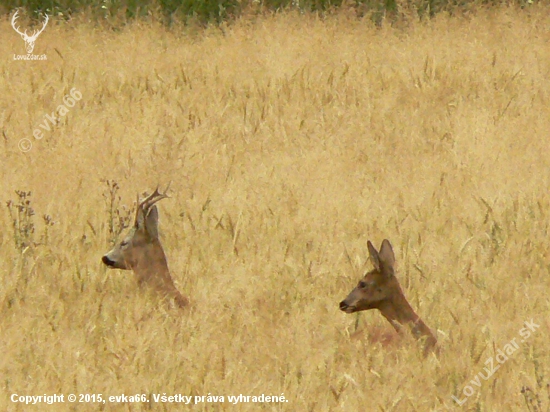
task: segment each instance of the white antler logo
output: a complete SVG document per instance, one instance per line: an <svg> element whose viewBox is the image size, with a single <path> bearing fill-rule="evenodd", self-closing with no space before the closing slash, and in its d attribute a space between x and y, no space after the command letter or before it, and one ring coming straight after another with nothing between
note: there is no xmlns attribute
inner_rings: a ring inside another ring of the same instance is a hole
<svg viewBox="0 0 550 412"><path fill-rule="evenodd" d="M12 26L17 33L21 35L21 36L25 42L25 46L28 54L32 54L35 44L37 38L45 28L49 20L48 15L45 15L45 20L41 29L34 32L31 36L27 35L27 32L21 32L16 25L16 20L18 16L18 12L17 10L13 17L11 22Z"/></svg>

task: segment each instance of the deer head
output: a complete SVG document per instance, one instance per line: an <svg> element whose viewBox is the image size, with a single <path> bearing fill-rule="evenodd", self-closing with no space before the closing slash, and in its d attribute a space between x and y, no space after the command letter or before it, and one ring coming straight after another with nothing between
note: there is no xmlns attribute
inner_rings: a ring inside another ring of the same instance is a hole
<svg viewBox="0 0 550 412"><path fill-rule="evenodd" d="M340 309L347 313L378 308L390 300L390 298L400 291L400 286L394 274L395 257L391 245L388 240L383 240L379 253L374 247L370 241L367 243L371 261L374 265L374 269L366 273L363 278L344 300L340 304Z"/></svg>
<svg viewBox="0 0 550 412"><path fill-rule="evenodd" d="M437 341L432 332L414 311L404 295L395 274L395 258L393 250L389 241L385 239L382 243L379 253L369 240L367 244L370 257L374 269L366 273L359 283L339 305L340 309L347 313L352 313L365 310L378 309L399 333L401 325L408 324L411 328L413 334L417 339L426 336L425 355L435 346Z"/></svg>
<svg viewBox="0 0 550 412"><path fill-rule="evenodd" d="M25 42L25 46L28 54L32 54L35 44L37 38L45 28L49 20L48 15L45 15L45 20L41 29L39 30L35 30L31 36L27 35L27 31L21 32L16 25L16 20L18 17L18 12L17 10L13 17L11 22L12 26L17 33L21 35L21 36Z"/></svg>
<svg viewBox="0 0 550 412"><path fill-rule="evenodd" d="M150 250L160 247L160 242L158 236L158 212L157 207L153 204L169 196L165 194L160 194L157 189L140 203L139 200L133 227L121 242L116 245L113 249L103 256L102 260L107 266L118 269L131 270L147 265L150 261L151 255Z"/></svg>
<svg viewBox="0 0 550 412"><path fill-rule="evenodd" d="M158 211L155 203L169 196L162 194L157 189L140 203L138 198L138 205L135 218L134 225L124 239L110 251L102 257L102 262L110 268L133 270L137 276L139 284L147 283L175 300L178 305L182 307L187 304L187 299L183 298L175 287L168 268L166 257L158 236Z"/></svg>

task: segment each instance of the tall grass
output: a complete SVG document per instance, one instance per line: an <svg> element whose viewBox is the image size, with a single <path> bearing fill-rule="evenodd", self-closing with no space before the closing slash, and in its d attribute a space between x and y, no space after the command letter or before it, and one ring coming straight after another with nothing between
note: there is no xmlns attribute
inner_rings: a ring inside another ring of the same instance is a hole
<svg viewBox="0 0 550 412"><path fill-rule="evenodd" d="M360 17L368 16L379 25L384 21L397 21L412 15L423 18L432 17L441 12L456 13L460 14L481 8L505 5L514 5L522 8L531 6L535 3L547 3L539 0L368 0L193 0L103 0L99 1L85 0L6 0L0 7L0 13L10 13L16 8L23 8L32 16L38 19L41 12L69 19L84 13L89 18L118 26L137 19L150 21L151 19L163 22L169 26L180 23L220 23L234 20L239 17L289 10L297 10L303 13L308 12L324 14L331 14L338 10L352 11Z"/></svg>
<svg viewBox="0 0 550 412"><path fill-rule="evenodd" d="M323 19L293 11L195 31L136 21L117 31L104 30L81 18L81 24L54 18L37 40L35 52L48 55L45 61L12 61L12 54L24 53L24 45L7 20L1 21L0 66L0 187L4 203L19 204L18 193L31 193L33 216L18 217L6 207L0 208L0 350L1 402L10 411L42 410L46 407L10 403L10 395L88 394L279 395L284 392L287 404L199 404L180 408L196 410L337 410L434 411L458 407L451 396L463 399L467 384L475 390L460 409L486 411L548 409L550 300L549 207L550 54L548 48L549 8L536 5L525 12L516 8L480 9L467 19L441 15L429 21L410 20L405 27L378 27L342 12ZM159 204L161 238L177 288L192 299L188 311L172 310L154 294L138 288L132 273L106 269L99 260L121 229L137 195L172 180L171 198ZM337 307L368 267L366 243L388 237L395 248L399 280L413 307L438 336L442 353L423 359L421 348L406 338L400 339L376 311L346 316ZM32 133L75 87L83 96L39 141ZM487 380L470 383L512 338L520 348ZM79 404L77 410L176 410L175 404L87 404ZM540 327L521 343L519 332L531 318ZM29 138L33 147L23 154L17 146L20 139ZM74 410L67 402L54 410ZM389 332L391 342L376 338ZM31 222L35 234L25 237Z"/></svg>

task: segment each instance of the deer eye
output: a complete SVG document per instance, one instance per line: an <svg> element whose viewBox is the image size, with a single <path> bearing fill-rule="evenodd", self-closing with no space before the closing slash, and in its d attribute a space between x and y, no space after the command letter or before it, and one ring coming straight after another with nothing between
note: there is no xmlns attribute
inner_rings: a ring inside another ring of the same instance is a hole
<svg viewBox="0 0 550 412"><path fill-rule="evenodd" d="M365 288L367 286L366 282L362 281L360 281L359 284L359 288Z"/></svg>
<svg viewBox="0 0 550 412"><path fill-rule="evenodd" d="M120 245L122 246L120 247L124 247L128 245L128 241L124 240L125 241L122 241Z"/></svg>

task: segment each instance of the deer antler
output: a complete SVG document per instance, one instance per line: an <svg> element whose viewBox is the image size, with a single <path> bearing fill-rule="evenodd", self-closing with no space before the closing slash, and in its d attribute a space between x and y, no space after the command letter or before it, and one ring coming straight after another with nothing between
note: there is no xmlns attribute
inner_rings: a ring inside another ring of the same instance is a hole
<svg viewBox="0 0 550 412"><path fill-rule="evenodd" d="M49 20L47 13L45 16L45 20L41 29L39 30L35 30L31 36L27 35L27 31L21 32L18 26L16 26L16 21L18 17L18 12L17 10L11 20L12 26L17 33L21 35L26 44L26 48L29 55L33 51L36 39L45 28Z"/></svg>
<svg viewBox="0 0 550 412"><path fill-rule="evenodd" d="M157 202L165 198L166 198L170 197L166 194L170 186L170 182L163 194L158 191L158 185L157 187L153 193L147 197L141 202L139 206L145 211L149 210L152 205Z"/></svg>
<svg viewBox="0 0 550 412"><path fill-rule="evenodd" d="M28 37L26 33L26 29L24 33L21 32L17 26L16 28L16 20L18 17L18 11L16 11L16 12L12 18L11 25L12 23L12 26L17 33L24 37Z"/></svg>
<svg viewBox="0 0 550 412"><path fill-rule="evenodd" d="M39 30L35 30L33 34L31 36L27 35L27 30L24 31L26 32L21 32L19 28L20 27L16 27L16 21L19 16L18 15L18 11L16 11L16 12L12 18L12 26L17 33L21 35L24 39L35 40L38 36L45 28L49 20L49 17L46 13L45 18L45 20L41 29Z"/></svg>
<svg viewBox="0 0 550 412"><path fill-rule="evenodd" d="M49 17L46 13L45 17L46 17L42 27L40 30L34 32L31 38L36 39L40 33L44 30L49 20Z"/></svg>
<svg viewBox="0 0 550 412"><path fill-rule="evenodd" d="M156 203L161 200L165 198L170 198L166 193L168 192L171 182L170 182L164 192L163 194L158 191L158 185L153 193L140 202L139 199L139 193L137 199L138 206L137 208L135 221L137 225L137 223L141 212L145 218L147 215L151 207Z"/></svg>

